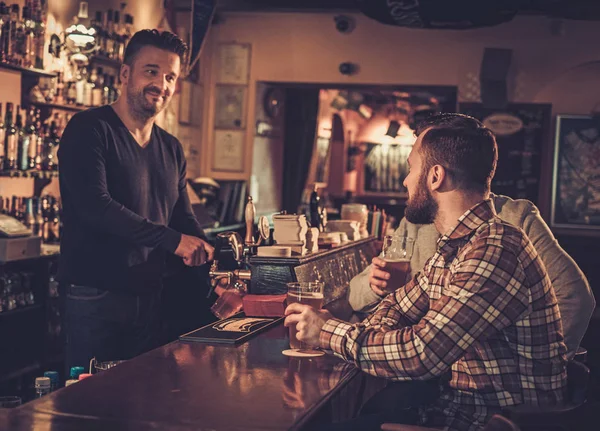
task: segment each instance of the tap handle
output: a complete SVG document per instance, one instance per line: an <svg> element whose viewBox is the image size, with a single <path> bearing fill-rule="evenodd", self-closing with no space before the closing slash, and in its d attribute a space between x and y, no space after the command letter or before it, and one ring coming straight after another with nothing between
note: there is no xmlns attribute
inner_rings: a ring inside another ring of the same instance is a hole
<svg viewBox="0 0 600 431"><path fill-rule="evenodd" d="M254 236L254 228L255 212L255 208L252 197L250 195L245 208L245 217L246 229L245 244L250 246L255 244Z"/></svg>

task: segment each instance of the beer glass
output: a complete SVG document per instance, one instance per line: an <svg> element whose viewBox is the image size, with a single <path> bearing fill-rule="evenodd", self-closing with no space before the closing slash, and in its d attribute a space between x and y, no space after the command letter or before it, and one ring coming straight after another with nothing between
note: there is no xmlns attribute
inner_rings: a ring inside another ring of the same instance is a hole
<svg viewBox="0 0 600 431"><path fill-rule="evenodd" d="M324 283L316 281L314 282L293 282L287 283L288 290L287 297L287 304L296 303L307 304L318 310L323 307L323 299ZM290 349L295 350L301 350L307 352L313 352L306 344L298 340L296 334L297 334L296 325L289 326Z"/></svg>
<svg viewBox="0 0 600 431"><path fill-rule="evenodd" d="M410 261L412 257L414 246L414 239L405 236L393 235L388 235L384 237L382 257L388 264L385 269L390 273L390 280L401 280L403 284L406 282L410 274ZM398 288L402 286L395 286Z"/></svg>

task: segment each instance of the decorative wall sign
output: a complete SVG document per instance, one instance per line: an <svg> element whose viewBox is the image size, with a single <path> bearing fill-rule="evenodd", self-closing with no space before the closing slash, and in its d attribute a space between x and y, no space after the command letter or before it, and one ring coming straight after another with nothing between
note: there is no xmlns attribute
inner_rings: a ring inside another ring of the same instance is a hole
<svg viewBox="0 0 600 431"><path fill-rule="evenodd" d="M215 170L221 171L242 172L244 168L244 139L245 131L227 130L214 130L214 145L213 168Z"/></svg>
<svg viewBox="0 0 600 431"><path fill-rule="evenodd" d="M215 124L215 128L223 128L228 129L245 128L246 86L217 85L216 90Z"/></svg>
<svg viewBox="0 0 600 431"><path fill-rule="evenodd" d="M549 139L551 112L551 104L509 104L505 109L497 110L486 108L481 103L460 103L460 112L474 117L480 120L495 133L498 146L498 163L491 189L494 193L508 196L514 199L527 199L538 205L542 164L542 153L547 146Z"/></svg>
<svg viewBox="0 0 600 431"><path fill-rule="evenodd" d="M555 227L600 229L600 122L595 118L589 116L559 115L557 119L553 177L553 189L551 211L551 225Z"/></svg>
<svg viewBox="0 0 600 431"><path fill-rule="evenodd" d="M218 58L218 66L217 83L221 84L248 85L249 76L250 44L244 44L228 43L219 45Z"/></svg>

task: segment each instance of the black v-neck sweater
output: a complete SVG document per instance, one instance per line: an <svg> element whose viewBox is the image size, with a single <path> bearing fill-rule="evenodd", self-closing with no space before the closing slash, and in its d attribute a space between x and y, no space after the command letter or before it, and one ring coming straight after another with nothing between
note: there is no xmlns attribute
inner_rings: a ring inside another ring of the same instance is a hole
<svg viewBox="0 0 600 431"><path fill-rule="evenodd" d="M63 208L63 224L59 270L59 280L64 283L89 286L110 290L122 290L139 293L160 287L160 278L164 268L165 252L174 253L183 233L204 238L203 232L192 211L186 188L186 163L182 147L177 139L154 124L150 140L144 148L138 144L111 106L104 106L79 113L72 117L63 134L58 151L60 188Z"/></svg>

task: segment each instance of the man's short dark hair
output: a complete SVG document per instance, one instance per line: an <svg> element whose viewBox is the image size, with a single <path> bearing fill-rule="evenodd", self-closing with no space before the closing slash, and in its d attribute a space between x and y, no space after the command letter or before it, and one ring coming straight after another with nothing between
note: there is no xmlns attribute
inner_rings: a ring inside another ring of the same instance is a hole
<svg viewBox="0 0 600 431"><path fill-rule="evenodd" d="M440 165L444 167L456 187L465 191L480 193L486 193L490 191L491 181L495 173L498 156L497 144L494 134L478 120L467 115L451 113L446 113L429 117L416 127L416 134L419 135L428 129L421 142L421 151L424 161L424 172L428 172L430 168L436 165Z"/></svg>
<svg viewBox="0 0 600 431"><path fill-rule="evenodd" d="M160 32L155 29L145 29L137 32L132 36L128 43L125 51L123 63L131 66L138 52L145 46L152 46L175 53L180 57L182 65L184 65L188 48L186 43L176 35L167 31Z"/></svg>

